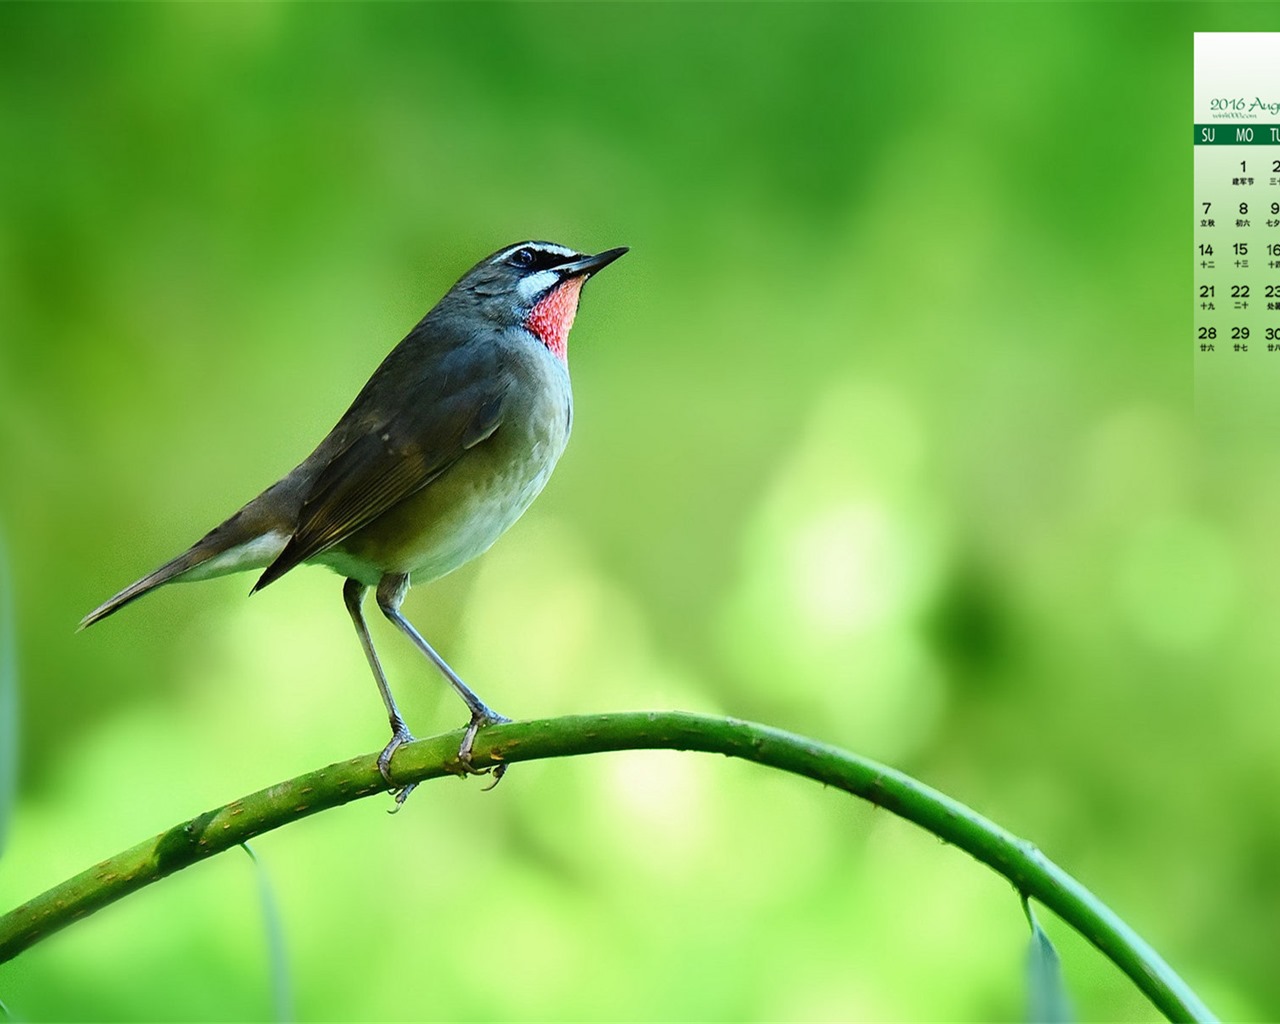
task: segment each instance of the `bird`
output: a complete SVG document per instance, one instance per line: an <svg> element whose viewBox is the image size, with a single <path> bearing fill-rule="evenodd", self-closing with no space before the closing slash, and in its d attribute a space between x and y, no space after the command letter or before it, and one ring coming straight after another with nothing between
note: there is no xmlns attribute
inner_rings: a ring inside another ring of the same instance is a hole
<svg viewBox="0 0 1280 1024"><path fill-rule="evenodd" d="M82 619L79 629L87 628L162 585L260 569L252 594L301 564L321 564L344 577L343 599L386 709L392 734L376 763L399 808L415 784L394 786L390 770L393 753L413 737L395 701L364 617L363 601L373 588L378 608L441 673L467 706L470 718L457 756L463 771L472 773L471 752L479 728L509 720L482 701L400 611L409 584L436 580L486 551L523 513L546 484L569 439L574 414L566 345L585 281L629 251L626 246L589 254L547 241L524 241L501 248L470 268L384 359L333 428L305 460L180 554L118 592Z"/></svg>

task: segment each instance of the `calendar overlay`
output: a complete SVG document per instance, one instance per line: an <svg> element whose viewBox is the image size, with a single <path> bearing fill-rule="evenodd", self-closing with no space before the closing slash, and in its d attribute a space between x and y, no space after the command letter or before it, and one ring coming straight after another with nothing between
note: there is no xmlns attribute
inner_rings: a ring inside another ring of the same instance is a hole
<svg viewBox="0 0 1280 1024"><path fill-rule="evenodd" d="M1280 33L1195 33L1194 132L1193 326L1197 413L1247 426L1246 419L1259 416L1280 433Z"/></svg>
<svg viewBox="0 0 1280 1024"><path fill-rule="evenodd" d="M1229 353L1243 355L1260 352L1280 357L1280 121L1274 124L1195 124L1196 168L1195 288L1197 350L1203 354Z"/></svg>

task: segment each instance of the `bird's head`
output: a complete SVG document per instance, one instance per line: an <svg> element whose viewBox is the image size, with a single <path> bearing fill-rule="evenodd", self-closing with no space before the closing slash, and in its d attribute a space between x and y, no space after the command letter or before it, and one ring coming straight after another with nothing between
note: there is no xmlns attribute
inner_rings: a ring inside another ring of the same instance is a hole
<svg viewBox="0 0 1280 1024"><path fill-rule="evenodd" d="M479 262L458 281L450 293L464 299L485 318L505 326L517 326L527 330L561 360L567 358L567 337L575 317L582 285L589 277L627 252L627 247L618 247L593 255L581 253L562 245L541 241L527 241L505 247Z"/></svg>

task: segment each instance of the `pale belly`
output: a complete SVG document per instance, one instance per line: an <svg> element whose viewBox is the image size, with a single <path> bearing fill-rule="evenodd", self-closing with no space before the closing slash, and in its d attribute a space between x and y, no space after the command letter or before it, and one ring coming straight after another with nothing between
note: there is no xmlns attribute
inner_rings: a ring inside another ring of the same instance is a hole
<svg viewBox="0 0 1280 1024"><path fill-rule="evenodd" d="M447 472L360 531L310 560L374 587L385 574L408 573L414 583L435 580L484 552L519 518L544 487L568 440L567 411L563 407L552 415L537 416L538 423L503 424L490 439L469 451Z"/></svg>

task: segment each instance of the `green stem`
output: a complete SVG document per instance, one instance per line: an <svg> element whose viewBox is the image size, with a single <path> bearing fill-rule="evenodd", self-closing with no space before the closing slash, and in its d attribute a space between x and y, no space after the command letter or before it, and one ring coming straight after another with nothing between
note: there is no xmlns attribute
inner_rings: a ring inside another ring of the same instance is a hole
<svg viewBox="0 0 1280 1024"><path fill-rule="evenodd" d="M472 758L475 767L572 755L641 748L695 750L737 757L789 772L850 792L917 824L1007 877L1021 895L1035 899L1076 929L1127 974L1170 1021L1214 1021L1212 1013L1149 945L1084 887L1033 847L961 804L906 775L875 762L802 737L748 722L676 712L632 712L540 720L491 726L480 732ZM386 789L372 755L365 755L300 776L207 812L100 863L0 917L0 962L6 961L49 934L166 875L289 822ZM461 733L451 733L407 744L396 753L393 776L399 785L458 773L456 753Z"/></svg>

